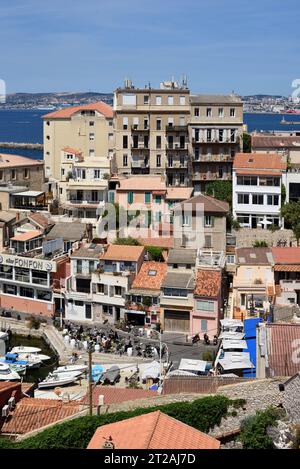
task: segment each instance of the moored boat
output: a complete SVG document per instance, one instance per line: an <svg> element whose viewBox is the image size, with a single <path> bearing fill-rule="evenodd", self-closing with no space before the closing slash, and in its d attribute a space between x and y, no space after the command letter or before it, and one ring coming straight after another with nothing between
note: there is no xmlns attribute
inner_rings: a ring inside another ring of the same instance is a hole
<svg viewBox="0 0 300 469"><path fill-rule="evenodd" d="M39 390L40 389L47 388L51 388L59 386L63 386L65 385L74 383L81 375L82 373L78 372L76 373L72 372L74 373L50 373L45 380L41 381L38 385Z"/></svg>
<svg viewBox="0 0 300 469"><path fill-rule="evenodd" d="M10 368L10 366L4 363L0 363L0 381L17 381L21 379L19 374L15 371Z"/></svg>

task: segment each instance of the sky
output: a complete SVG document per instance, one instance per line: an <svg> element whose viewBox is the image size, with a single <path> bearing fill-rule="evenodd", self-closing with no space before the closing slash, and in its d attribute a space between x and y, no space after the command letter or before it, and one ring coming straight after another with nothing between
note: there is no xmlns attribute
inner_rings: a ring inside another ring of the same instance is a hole
<svg viewBox="0 0 300 469"><path fill-rule="evenodd" d="M185 73L192 93L228 93L232 91L242 95L261 93L290 95L293 90L292 81L300 77L300 0L109 0L0 0L0 78L6 81L7 93L20 92L88 91L111 92L118 86L122 86L125 78L130 78L135 86L142 87L150 82L152 88L173 77L178 81Z"/></svg>

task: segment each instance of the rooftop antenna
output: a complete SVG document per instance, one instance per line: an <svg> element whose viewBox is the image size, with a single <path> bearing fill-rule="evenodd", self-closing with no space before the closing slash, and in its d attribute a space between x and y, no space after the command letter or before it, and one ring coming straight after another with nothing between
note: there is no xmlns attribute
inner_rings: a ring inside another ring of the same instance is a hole
<svg viewBox="0 0 300 469"><path fill-rule="evenodd" d="M185 88L189 87L187 85L187 75L184 74L183 77L182 82L182 86Z"/></svg>

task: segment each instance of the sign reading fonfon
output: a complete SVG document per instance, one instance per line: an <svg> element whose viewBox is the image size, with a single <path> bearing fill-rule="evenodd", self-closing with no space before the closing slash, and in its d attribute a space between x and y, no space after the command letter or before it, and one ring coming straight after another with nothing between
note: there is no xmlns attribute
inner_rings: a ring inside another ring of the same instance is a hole
<svg viewBox="0 0 300 469"><path fill-rule="evenodd" d="M52 272L56 272L56 263L54 262L44 260L40 259L17 256L12 255L0 254L0 265L4 265L11 266L36 270Z"/></svg>

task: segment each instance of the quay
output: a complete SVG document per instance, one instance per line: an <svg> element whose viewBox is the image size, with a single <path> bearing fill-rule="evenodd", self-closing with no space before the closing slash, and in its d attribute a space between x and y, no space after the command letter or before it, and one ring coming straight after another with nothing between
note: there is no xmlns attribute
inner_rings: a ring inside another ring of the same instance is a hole
<svg viewBox="0 0 300 469"><path fill-rule="evenodd" d="M43 150L43 144L37 143L28 143L8 142L0 142L0 147L3 148L25 149L32 150Z"/></svg>

